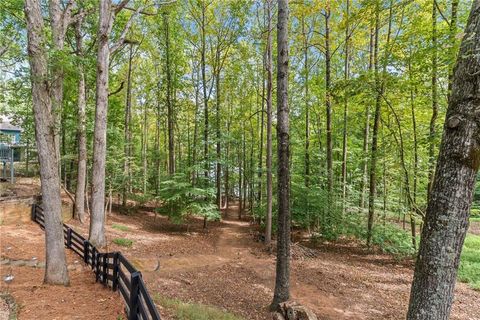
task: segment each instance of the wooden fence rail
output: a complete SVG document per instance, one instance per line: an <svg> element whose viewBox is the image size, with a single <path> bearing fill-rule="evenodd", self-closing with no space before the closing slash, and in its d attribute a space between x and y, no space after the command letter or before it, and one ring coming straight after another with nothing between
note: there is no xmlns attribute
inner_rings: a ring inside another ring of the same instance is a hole
<svg viewBox="0 0 480 320"><path fill-rule="evenodd" d="M86 239L67 225L63 224L65 246L72 250L82 258L84 262L91 267L95 274L96 281L99 282L115 291L119 291L125 303L128 317L129 320L160 320L161 318L151 297L147 290L142 278L142 274L119 252L110 252L102 253ZM31 216L33 221L39 224L43 230L45 226L45 218L43 210L40 206L33 203Z"/></svg>

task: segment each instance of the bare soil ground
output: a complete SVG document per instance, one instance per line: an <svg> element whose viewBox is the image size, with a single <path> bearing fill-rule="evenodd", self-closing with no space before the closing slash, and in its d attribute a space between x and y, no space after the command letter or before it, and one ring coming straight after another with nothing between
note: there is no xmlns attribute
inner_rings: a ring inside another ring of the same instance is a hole
<svg viewBox="0 0 480 320"><path fill-rule="evenodd" d="M471 233L475 235L480 235L480 221L472 221L474 222L470 222L469 231Z"/></svg>
<svg viewBox="0 0 480 320"><path fill-rule="evenodd" d="M156 217L148 211L142 211L128 216L115 214L108 218L107 231L110 251L120 250L141 269L151 294L216 306L248 319L269 319L268 307L273 293L275 268L275 256L267 252L262 245L254 240L255 227L246 221L237 221L237 207L231 207L222 222L210 223L208 232L202 231L202 220L190 219L187 226L174 225L164 217ZM388 255L367 252L356 242L346 241L342 243L317 245L317 258L292 261L291 291L294 299L314 310L320 319L331 320L354 319L405 319L414 264L410 261L399 261ZM480 293L459 282L451 319L480 320ZM127 238L134 241L132 247L119 247L111 241L116 238ZM171 319L168 310L159 309L165 319ZM87 232L87 227L75 224L77 229ZM118 230L118 225L126 226L128 230Z"/></svg>
<svg viewBox="0 0 480 320"><path fill-rule="evenodd" d="M91 270L83 266L78 256L68 249L67 256L69 267L70 287L56 286L48 286L43 284L44 267L5 265L0 265L0 273L1 279L0 292L8 292L16 301L19 320L43 319L47 320L60 319L64 320L79 319L119 319L116 317L123 314L123 302L119 296L100 285L95 283L95 279ZM0 254L2 259L30 261L35 258L39 265L45 264L44 231L34 222L22 225L0 226ZM13 275L15 279L9 284L4 283L5 275Z"/></svg>

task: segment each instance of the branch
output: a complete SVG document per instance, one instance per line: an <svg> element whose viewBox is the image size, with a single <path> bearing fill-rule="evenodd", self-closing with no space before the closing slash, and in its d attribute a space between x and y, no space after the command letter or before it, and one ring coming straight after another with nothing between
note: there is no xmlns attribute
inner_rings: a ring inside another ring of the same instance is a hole
<svg viewBox="0 0 480 320"><path fill-rule="evenodd" d="M114 5L115 9L114 11L114 15L116 15L128 4L130 0L122 0L118 5Z"/></svg>
<svg viewBox="0 0 480 320"><path fill-rule="evenodd" d="M117 42L110 47L110 54L112 54L116 52L124 43L127 34L130 29L134 19L139 13L143 10L144 6L139 6L136 11L132 14L130 18L126 24Z"/></svg>
<svg viewBox="0 0 480 320"><path fill-rule="evenodd" d="M444 21L450 26L450 22L448 20L444 15L437 1L438 0L434 0L434 4Z"/></svg>
<svg viewBox="0 0 480 320"><path fill-rule="evenodd" d="M120 88L118 88L113 92L108 94L108 98L109 97L118 93L123 90L124 85L124 81L122 81L119 87Z"/></svg>

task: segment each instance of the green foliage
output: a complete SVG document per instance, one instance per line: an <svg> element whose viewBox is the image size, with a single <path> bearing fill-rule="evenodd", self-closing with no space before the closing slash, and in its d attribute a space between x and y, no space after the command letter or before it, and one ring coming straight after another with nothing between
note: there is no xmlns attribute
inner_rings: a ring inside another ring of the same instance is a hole
<svg viewBox="0 0 480 320"><path fill-rule="evenodd" d="M128 239L124 238L116 238L112 240L115 244L126 247L131 247L133 244L133 240Z"/></svg>
<svg viewBox="0 0 480 320"><path fill-rule="evenodd" d="M380 248L384 252L401 257L413 256L416 252L415 248L413 247L411 235L406 231L391 223L385 222L384 226L380 224L374 227L373 231L372 244ZM349 236L353 236L358 239L365 240L367 239L367 233L366 226L367 222L365 216L357 213L350 213L345 216L344 222L345 228L344 233ZM417 244L419 240L417 236Z"/></svg>
<svg viewBox="0 0 480 320"><path fill-rule="evenodd" d="M335 240L341 233L341 213L332 195L326 190L318 186L311 186L307 187L303 181L298 183L293 178L292 185L292 216L293 224L303 228L312 228L318 230L322 238L329 240Z"/></svg>
<svg viewBox="0 0 480 320"><path fill-rule="evenodd" d="M242 320L243 318L239 317L228 312L214 307L196 303L187 303L177 299L173 299L161 296L157 294L155 297L155 301L163 307L170 310L174 312L175 316L175 319L182 320L209 320L213 319L218 320Z"/></svg>
<svg viewBox="0 0 480 320"><path fill-rule="evenodd" d="M127 226L117 224L113 224L112 227L112 228L122 231L129 231L129 227Z"/></svg>
<svg viewBox="0 0 480 320"><path fill-rule="evenodd" d="M190 215L199 216L205 218L209 221L215 220L220 218L220 214L215 205L212 203L215 196L215 190L209 187L203 188L193 186L186 175L182 174L176 174L166 181L162 181L158 199L163 204L157 211L162 214L166 215L173 221L177 223L183 222L186 217Z"/></svg>
<svg viewBox="0 0 480 320"><path fill-rule="evenodd" d="M459 266L458 276L460 281L468 283L471 287L477 290L480 290L480 236L468 234L465 241L461 257L460 268Z"/></svg>

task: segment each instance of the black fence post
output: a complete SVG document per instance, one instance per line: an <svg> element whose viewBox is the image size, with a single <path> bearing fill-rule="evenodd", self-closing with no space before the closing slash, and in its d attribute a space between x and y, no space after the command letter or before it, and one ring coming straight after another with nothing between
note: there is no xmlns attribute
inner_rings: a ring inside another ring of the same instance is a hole
<svg viewBox="0 0 480 320"><path fill-rule="evenodd" d="M95 267L94 269L96 277L96 282L98 282L100 277L100 261L101 253L98 252L96 248L94 248L95 252Z"/></svg>
<svg viewBox="0 0 480 320"><path fill-rule="evenodd" d="M119 252L115 252L114 254L113 261L113 276L112 285L112 289L114 292L117 291L118 287L118 283L119 259Z"/></svg>
<svg viewBox="0 0 480 320"><path fill-rule="evenodd" d="M67 229L67 240L66 238L67 242L67 248L71 248L72 240L72 230L69 226Z"/></svg>
<svg viewBox="0 0 480 320"><path fill-rule="evenodd" d="M97 254L96 247L93 247L92 252L92 264L91 266L92 270L95 270L96 264L96 260Z"/></svg>
<svg viewBox="0 0 480 320"><path fill-rule="evenodd" d="M31 217L32 221L36 221L36 204L34 204L36 203L32 204L31 213Z"/></svg>
<svg viewBox="0 0 480 320"><path fill-rule="evenodd" d="M102 281L105 287L106 285L107 287L107 277L108 273L107 262L108 262L107 253L103 254L103 264Z"/></svg>
<svg viewBox="0 0 480 320"><path fill-rule="evenodd" d="M136 271L131 274L131 288L130 292L129 311L128 320L137 320L138 318L137 314L138 314L139 292L139 286L141 274L140 272Z"/></svg>
<svg viewBox="0 0 480 320"><path fill-rule="evenodd" d="M84 262L87 264L88 264L89 246L88 240L84 240L83 243Z"/></svg>

